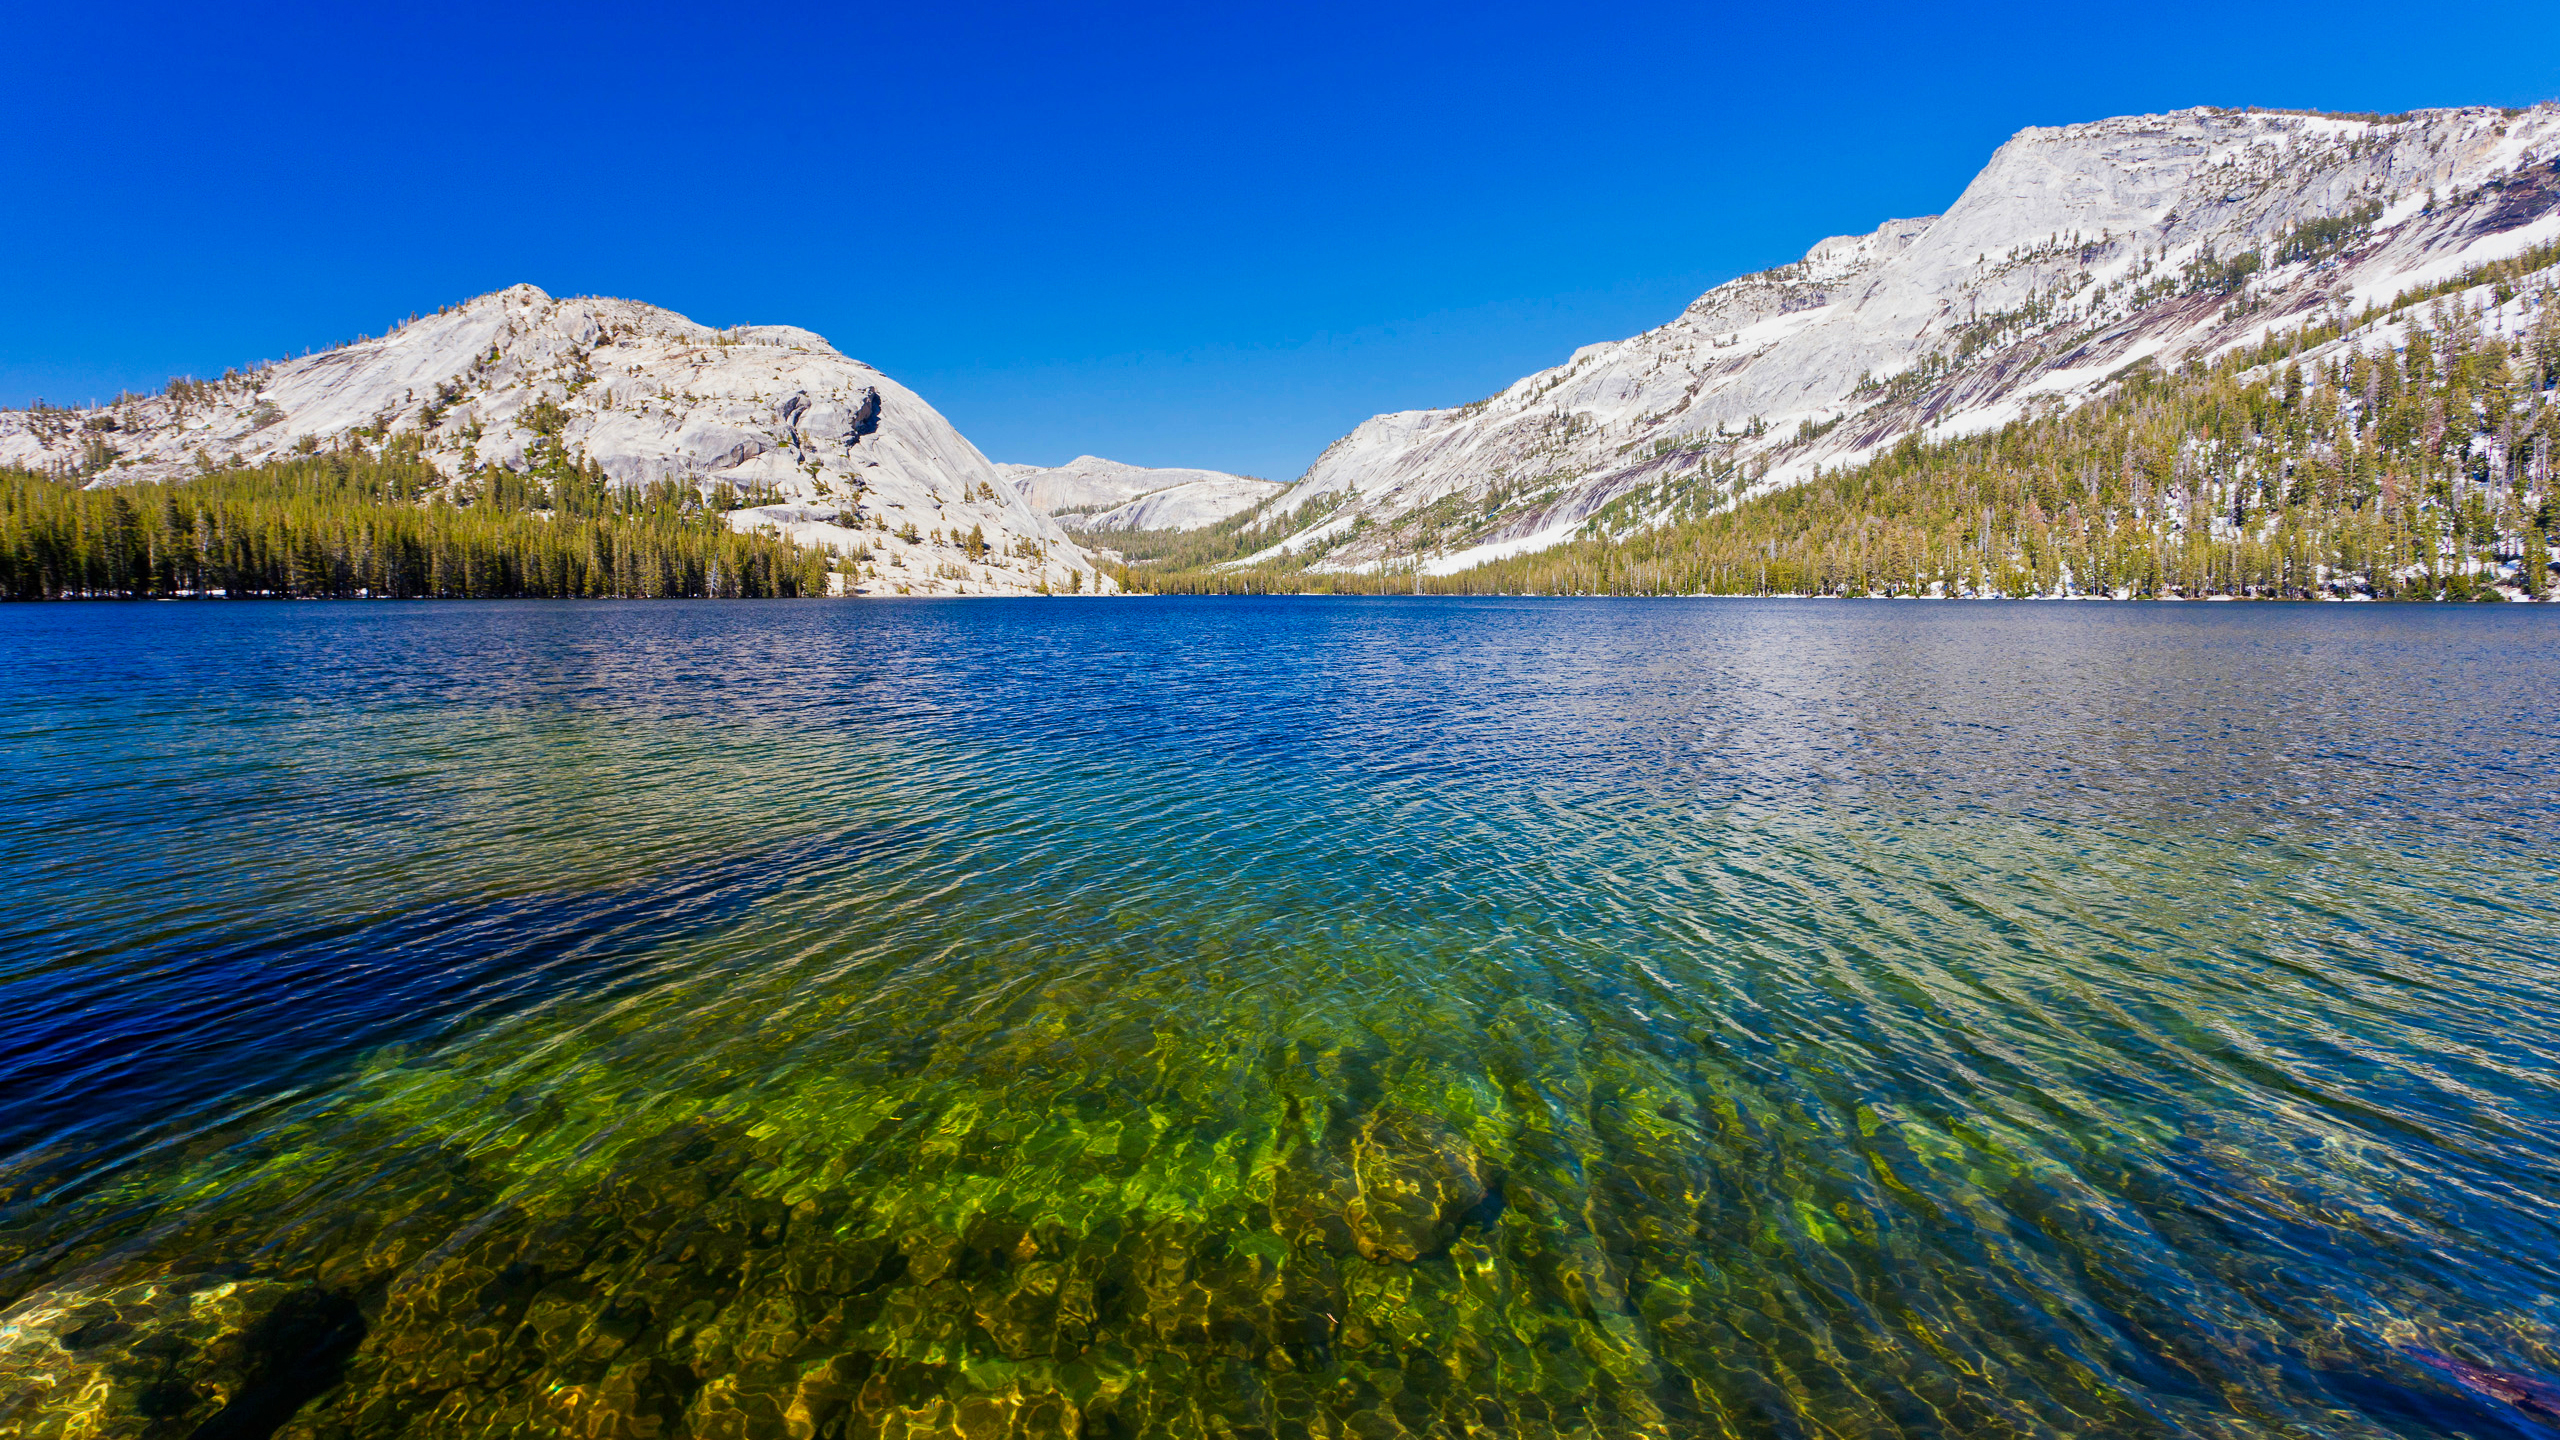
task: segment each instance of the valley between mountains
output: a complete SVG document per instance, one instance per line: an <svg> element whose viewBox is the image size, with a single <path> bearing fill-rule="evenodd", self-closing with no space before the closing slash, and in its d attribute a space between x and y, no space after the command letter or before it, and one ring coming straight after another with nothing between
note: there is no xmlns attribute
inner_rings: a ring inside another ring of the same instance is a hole
<svg viewBox="0 0 2560 1440"><path fill-rule="evenodd" d="M1105 594L1126 590L1444 589L1566 592L2540 597L2549 590L2560 351L2560 105L2365 116L2204 109L2020 131L1945 211L1818 242L1799 261L1718 285L1652 332L1591 346L1486 398L1365 421L1290 482L1083 457L1059 467L993 463L918 394L806 330L774 324L715 328L630 300L555 297L521 284L338 348L88 408L0 412L0 464L17 475L0 538L8 594L182 593L211 542L175 497L210 476L343 460L412 466L419 479L376 488L399 504L551 514L638 510L764 539L792 594ZM142 484L172 492L127 525L55 494L108 495ZM723 562L700 542L658 593L717 593ZM390 593L367 576L371 553L334 569L345 593ZM599 561L563 593L620 593ZM417 561L435 576L477 562Z"/></svg>

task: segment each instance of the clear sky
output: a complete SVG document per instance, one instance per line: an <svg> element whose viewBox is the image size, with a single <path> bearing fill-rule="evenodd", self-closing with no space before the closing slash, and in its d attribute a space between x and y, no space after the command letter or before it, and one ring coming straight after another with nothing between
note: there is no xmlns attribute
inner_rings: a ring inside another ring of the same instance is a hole
<svg viewBox="0 0 2560 1440"><path fill-rule="evenodd" d="M22 0L8 12L7 222L0 225L0 405L77 402L382 331L390 320L512 283L649 300L707 323L798 323L915 387L995 459L1059 464L1080 452L1289 478L1370 413L1477 399L1585 344L1647 329L1719 280L1793 259L1817 239L1943 208L2018 127L2204 104L2381 110L2560 98L2560 4L2153 4L2003 6L1198 4L1101 6L173 5Z"/></svg>

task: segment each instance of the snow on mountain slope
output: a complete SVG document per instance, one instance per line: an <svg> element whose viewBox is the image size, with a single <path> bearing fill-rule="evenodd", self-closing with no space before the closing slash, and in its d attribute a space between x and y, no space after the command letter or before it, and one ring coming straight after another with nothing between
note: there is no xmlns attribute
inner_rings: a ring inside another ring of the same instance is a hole
<svg viewBox="0 0 2560 1440"><path fill-rule="evenodd" d="M807 331L787 326L704 327L666 310L620 299L558 299L522 284L411 322L382 337L87 411L0 411L0 463L69 472L101 485L173 477L205 465L264 462L319 445L360 445L377 451L413 436L427 460L458 483L496 467L523 471L551 458L595 463L616 483L730 487L770 502L731 512L733 526L772 528L850 556L870 552L850 586L856 593L981 594L1109 590L1109 582L1053 519L1029 506L990 461L914 392Z"/></svg>
<svg viewBox="0 0 2560 1440"><path fill-rule="evenodd" d="M1322 571L1413 564L1439 574L1571 538L1606 504L1641 491L1733 502L1864 457L1909 435L1943 436L1999 426L2034 404L2079 404L2137 362L2175 365L2372 302L2560 236L2560 108L2447 110L2380 119L2203 109L2019 132L1941 216L1888 222L1870 234L1822 240L1799 262L1716 286L1668 324L1630 339L1593 346L1468 406L1376 416L1333 445L1271 510L1324 516L1243 562L1291 556Z"/></svg>

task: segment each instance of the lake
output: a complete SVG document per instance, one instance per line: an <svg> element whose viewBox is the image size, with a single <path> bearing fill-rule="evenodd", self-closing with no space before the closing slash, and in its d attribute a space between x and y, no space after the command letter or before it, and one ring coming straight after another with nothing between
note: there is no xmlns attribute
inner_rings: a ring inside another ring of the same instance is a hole
<svg viewBox="0 0 2560 1440"><path fill-rule="evenodd" d="M2549 1436L2560 1427L2560 618L2543 607L1314 600L40 605L0 608L0 1435L1175 1436Z"/></svg>

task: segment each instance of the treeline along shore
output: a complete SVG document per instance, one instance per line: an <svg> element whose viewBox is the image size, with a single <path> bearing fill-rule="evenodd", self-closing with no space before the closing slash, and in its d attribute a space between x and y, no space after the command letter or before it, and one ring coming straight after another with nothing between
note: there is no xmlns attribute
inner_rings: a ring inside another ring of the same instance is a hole
<svg viewBox="0 0 2560 1440"><path fill-rule="evenodd" d="M1428 510L1388 522L1403 559L1337 569L1316 553L1270 558L1272 537L1320 520L1341 494L1272 503L1199 530L1112 533L1105 567L1129 592L2229 598L2553 599L2560 516L2560 294L2520 289L2560 264L2560 244L2470 271L2349 323L2342 313L2173 370L2138 361L2088 405L2036 405L1997 430L1925 443L1914 435L1790 486L1761 483L1786 449L1745 464L1702 448L1588 516L1563 544L1435 575ZM738 533L726 512L770 497L719 487L613 485L591 464L558 454L527 474L492 466L452 481L422 456L411 434L158 482L95 485L93 472L0 470L0 596L18 599L184 597L781 597L827 595L843 557L769 533ZM2496 322L2525 293L2535 322L2519 334Z"/></svg>
<svg viewBox="0 0 2560 1440"><path fill-rule="evenodd" d="M591 468L531 477L496 470L457 485L395 444L382 454L332 448L246 469L213 469L186 480L94 487L28 470L0 470L0 596L18 600L76 598L783 598L828 594L830 554L774 535L734 531L724 510L754 497L711 497L679 484L616 487Z"/></svg>
<svg viewBox="0 0 2560 1440"><path fill-rule="evenodd" d="M1440 575L1416 559L1344 573L1313 569L1304 558L1236 564L1260 539L1251 512L1226 524L1233 534L1114 537L1128 563L1115 573L1127 588L1165 593L1357 593L2205 598L2552 599L2554 544L2560 542L2560 301L2546 294L2533 332L2508 339L2481 324L2481 309L2513 299L2506 277L2560 263L2560 247L2547 247L2453 283L2493 289L2404 300L2427 311L2398 344L2344 338L2335 324L2309 324L2205 363L2131 366L2108 395L2077 409L2039 408L1993 431L1928 443L1911 436L1865 460L1778 490L1755 489L1755 472L1707 460L1610 502L1563 544Z"/></svg>

